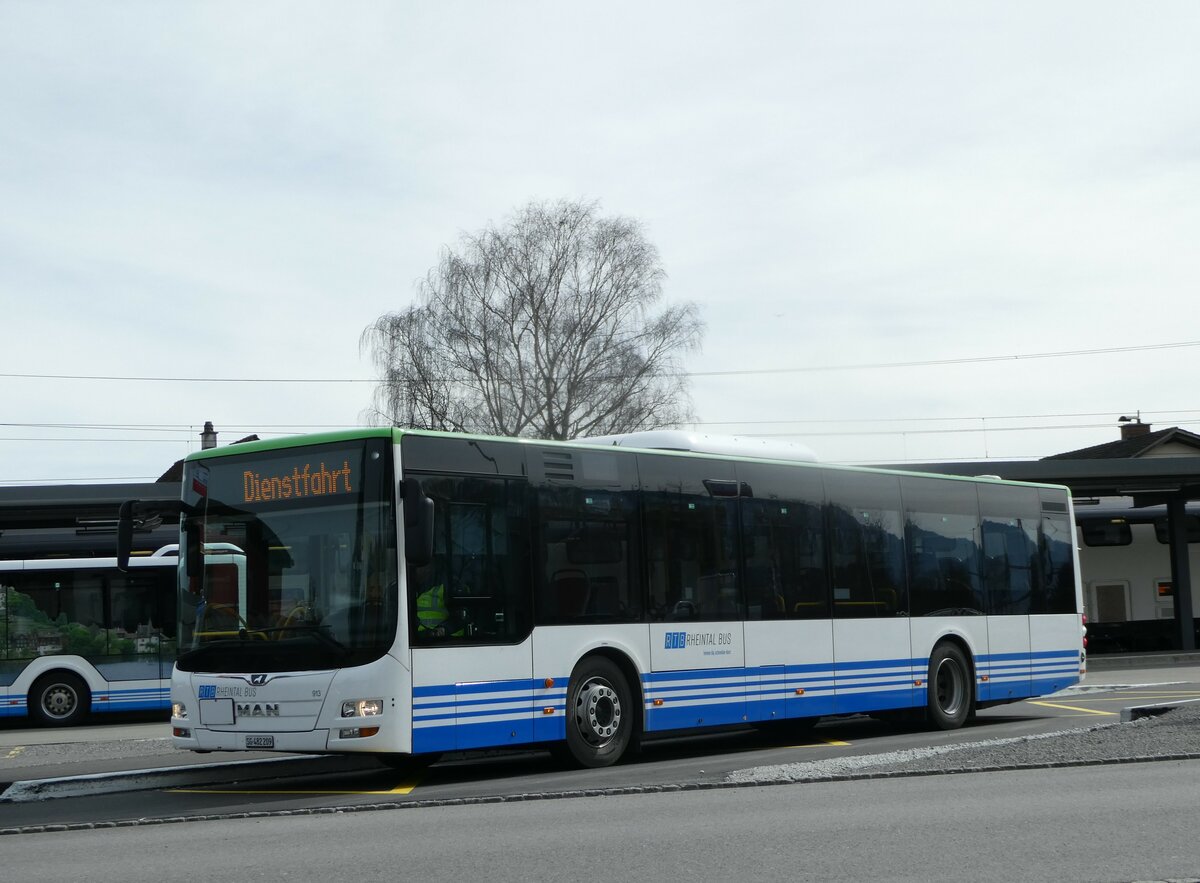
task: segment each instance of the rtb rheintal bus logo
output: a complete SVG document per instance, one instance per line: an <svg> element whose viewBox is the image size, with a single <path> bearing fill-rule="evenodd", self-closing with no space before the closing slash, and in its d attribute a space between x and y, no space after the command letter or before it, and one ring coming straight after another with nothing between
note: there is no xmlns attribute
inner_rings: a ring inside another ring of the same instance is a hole
<svg viewBox="0 0 1200 883"><path fill-rule="evenodd" d="M672 631L665 633L664 646L665 650L701 649L706 656L721 656L730 655L733 642L733 633Z"/></svg>

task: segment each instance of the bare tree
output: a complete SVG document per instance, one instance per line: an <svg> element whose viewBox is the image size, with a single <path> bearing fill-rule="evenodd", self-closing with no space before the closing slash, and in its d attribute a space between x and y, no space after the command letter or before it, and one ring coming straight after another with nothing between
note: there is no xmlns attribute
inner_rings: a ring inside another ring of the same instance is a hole
<svg viewBox="0 0 1200 883"><path fill-rule="evenodd" d="M363 332L360 346L371 351L381 379L375 394L374 420L380 423L492 434L560 439L674 426L691 418L687 379L678 362L680 354L698 347L703 330L695 303L661 306L663 273L657 252L634 219L600 216L596 203L560 202L527 204L502 226L489 225L476 234L464 234L457 249L445 248L438 264L418 286L418 303L400 312L384 314Z"/></svg>

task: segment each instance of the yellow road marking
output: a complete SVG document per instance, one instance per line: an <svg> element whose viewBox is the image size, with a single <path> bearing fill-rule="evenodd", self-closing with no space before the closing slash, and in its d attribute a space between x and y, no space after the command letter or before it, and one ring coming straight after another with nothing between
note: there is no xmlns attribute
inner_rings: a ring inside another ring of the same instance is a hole
<svg viewBox="0 0 1200 883"><path fill-rule="evenodd" d="M1119 712L1113 712L1047 702L1030 700L1029 704L1078 712L1096 715L1113 716L1119 716Z"/></svg>
<svg viewBox="0 0 1200 883"><path fill-rule="evenodd" d="M838 747L848 747L852 743L833 739L822 739L818 742L808 743L790 746L794 748L810 748L823 747L827 745Z"/></svg>
<svg viewBox="0 0 1200 883"><path fill-rule="evenodd" d="M384 790L346 790L324 789L275 789L267 790L245 789L209 789L205 788L183 789L168 789L169 793L217 794L298 795L406 795L412 792L420 783L420 778L400 783L396 788Z"/></svg>
<svg viewBox="0 0 1200 883"><path fill-rule="evenodd" d="M6 759L10 759L15 757L22 753L25 749L25 746L15 746L10 750L6 756Z"/></svg>

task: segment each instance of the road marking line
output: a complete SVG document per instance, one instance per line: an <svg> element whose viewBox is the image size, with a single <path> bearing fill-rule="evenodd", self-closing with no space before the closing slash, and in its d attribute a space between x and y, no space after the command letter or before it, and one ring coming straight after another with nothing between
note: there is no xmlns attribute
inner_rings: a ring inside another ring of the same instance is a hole
<svg viewBox="0 0 1200 883"><path fill-rule="evenodd" d="M1084 708L1073 706L1040 701L1029 701L1030 704L1096 715L1113 716L1120 716L1118 712L1114 712Z"/></svg>
<svg viewBox="0 0 1200 883"><path fill-rule="evenodd" d="M288 795L407 795L417 788L420 783L420 778L404 782L394 788L386 790L339 790L317 789L214 789L201 788L183 789L168 789L169 793L220 794Z"/></svg>
<svg viewBox="0 0 1200 883"><path fill-rule="evenodd" d="M221 789L169 789L168 793L213 794L236 795L264 795L287 796L316 795L386 795L407 794L414 789L402 787L394 790L370 790L366 791L352 790L243 790Z"/></svg>
<svg viewBox="0 0 1200 883"><path fill-rule="evenodd" d="M794 748L808 748L825 747L826 745L838 747L849 747L852 743L833 739L821 739L820 742L808 743L790 746Z"/></svg>
<svg viewBox="0 0 1200 883"><path fill-rule="evenodd" d="M10 750L6 756L6 759L14 758L20 754L25 750L26 746L16 746Z"/></svg>

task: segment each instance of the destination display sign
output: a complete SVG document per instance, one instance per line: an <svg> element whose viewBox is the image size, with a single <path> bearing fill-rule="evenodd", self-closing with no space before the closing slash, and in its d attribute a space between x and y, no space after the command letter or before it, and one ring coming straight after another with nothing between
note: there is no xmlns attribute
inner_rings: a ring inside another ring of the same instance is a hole
<svg viewBox="0 0 1200 883"><path fill-rule="evenodd" d="M282 464L281 471L246 469L242 471L243 503L250 503L313 496L322 496L354 492L350 459L344 459L338 468L327 468L325 459L316 462L292 463Z"/></svg>
<svg viewBox="0 0 1200 883"><path fill-rule="evenodd" d="M299 448L264 457L213 459L190 464L191 474L189 489L197 498L207 498L235 506L253 506L257 504L297 501L316 501L323 498L337 498L359 493L361 489L363 456L363 449L331 448Z"/></svg>

